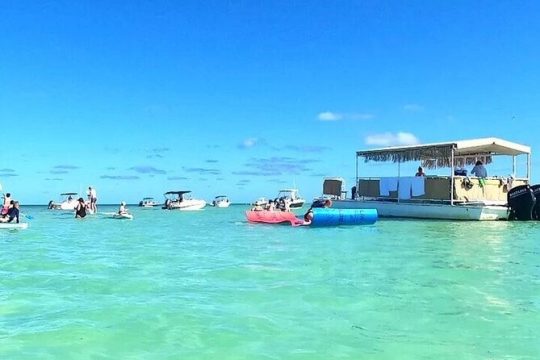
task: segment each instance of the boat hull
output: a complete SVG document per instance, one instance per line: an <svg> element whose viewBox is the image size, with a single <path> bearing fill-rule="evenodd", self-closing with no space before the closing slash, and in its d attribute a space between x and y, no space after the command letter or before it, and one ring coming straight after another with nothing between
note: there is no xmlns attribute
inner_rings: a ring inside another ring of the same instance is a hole
<svg viewBox="0 0 540 360"><path fill-rule="evenodd" d="M367 209L371 208L376 209L380 217L407 218L430 219L459 220L474 220L478 221L497 220L507 220L509 215L508 208L504 206L488 205L455 205L431 203L394 202L370 200L333 200L332 208L351 209Z"/></svg>
<svg viewBox="0 0 540 360"><path fill-rule="evenodd" d="M52 202L49 206L49 209L56 210L73 211L77 205L78 202L75 200L71 201L65 201L61 203L56 203Z"/></svg>
<svg viewBox="0 0 540 360"><path fill-rule="evenodd" d="M217 202L213 205L216 207L221 208L226 208L230 206L230 202L226 201L219 201L221 202Z"/></svg>
<svg viewBox="0 0 540 360"><path fill-rule="evenodd" d="M174 202L169 205L168 209L171 210L190 211L199 210L203 209L206 205L206 201L202 200L185 200L181 202Z"/></svg>
<svg viewBox="0 0 540 360"><path fill-rule="evenodd" d="M305 201L301 200L295 200L297 201L292 201L289 206L291 208L302 208L304 204Z"/></svg>

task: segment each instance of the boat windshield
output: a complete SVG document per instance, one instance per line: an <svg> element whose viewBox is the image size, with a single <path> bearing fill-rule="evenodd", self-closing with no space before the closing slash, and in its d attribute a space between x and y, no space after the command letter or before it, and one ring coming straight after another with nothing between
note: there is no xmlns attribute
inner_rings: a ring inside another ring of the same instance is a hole
<svg viewBox="0 0 540 360"><path fill-rule="evenodd" d="M277 196L279 198L285 198L296 199L300 198L300 197L297 190L293 189L283 189L285 190L280 190Z"/></svg>

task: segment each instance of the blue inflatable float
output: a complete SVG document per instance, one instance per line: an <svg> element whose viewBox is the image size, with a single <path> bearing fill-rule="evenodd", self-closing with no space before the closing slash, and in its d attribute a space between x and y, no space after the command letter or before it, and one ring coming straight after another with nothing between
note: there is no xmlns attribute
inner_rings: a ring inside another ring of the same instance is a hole
<svg viewBox="0 0 540 360"><path fill-rule="evenodd" d="M313 226L326 226L349 225L365 225L374 224L378 218L378 214L376 209L348 209L326 208L313 208L313 219L310 225Z"/></svg>

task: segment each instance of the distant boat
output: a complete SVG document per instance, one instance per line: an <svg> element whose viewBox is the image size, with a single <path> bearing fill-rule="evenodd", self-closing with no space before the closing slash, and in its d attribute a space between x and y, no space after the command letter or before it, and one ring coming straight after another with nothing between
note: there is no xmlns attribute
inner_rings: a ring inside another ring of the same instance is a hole
<svg viewBox="0 0 540 360"><path fill-rule="evenodd" d="M57 202L51 200L48 205L48 209L61 210L67 210L72 211L77 205L77 193L75 192L68 192L64 193L60 193L60 200Z"/></svg>
<svg viewBox="0 0 540 360"><path fill-rule="evenodd" d="M265 197L261 197L255 200L255 201L250 204L254 206L259 206L264 208L265 207L268 205L268 201Z"/></svg>
<svg viewBox="0 0 540 360"><path fill-rule="evenodd" d="M280 190L277 196L278 199L282 199L282 198L286 200L288 199L290 201L289 206L291 208L301 208L305 202L305 198L304 200L299 194L298 189L283 189L281 190Z"/></svg>
<svg viewBox="0 0 540 360"><path fill-rule="evenodd" d="M220 196L216 196L212 202L212 206L221 208L225 208L229 207L231 203L227 196L223 195L218 195Z"/></svg>
<svg viewBox="0 0 540 360"><path fill-rule="evenodd" d="M163 208L169 210L181 210L186 211L195 210L199 210L203 209L206 205L206 200L193 199L190 195L186 195L192 192L190 191L169 191L164 194L165 198L165 202Z"/></svg>
<svg viewBox="0 0 540 360"><path fill-rule="evenodd" d="M145 197L139 202L139 206L145 208L152 208L158 205L158 204L154 199L153 197Z"/></svg>

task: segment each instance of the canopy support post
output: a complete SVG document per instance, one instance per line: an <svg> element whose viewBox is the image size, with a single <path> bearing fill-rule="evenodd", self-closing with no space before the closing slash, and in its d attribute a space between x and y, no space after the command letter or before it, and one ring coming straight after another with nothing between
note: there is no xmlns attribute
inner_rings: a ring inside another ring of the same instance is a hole
<svg viewBox="0 0 540 360"><path fill-rule="evenodd" d="M454 205L454 182L455 184L454 175L454 149L452 146L451 153L451 178L450 197L450 204L453 205Z"/></svg>
<svg viewBox="0 0 540 360"><path fill-rule="evenodd" d="M528 153L527 156L527 179L530 184L531 170L531 164L530 153Z"/></svg>
<svg viewBox="0 0 540 360"><path fill-rule="evenodd" d="M400 185L400 171L401 159L399 159L398 162L398 176L397 193L397 202L399 205L400 201L399 191Z"/></svg>
<svg viewBox="0 0 540 360"><path fill-rule="evenodd" d="M359 157L357 153L356 155L356 172L355 176L356 176L355 185L357 188L357 192L359 189L359 182L358 165L359 165L358 158ZM351 199L353 196L353 194L351 194Z"/></svg>

